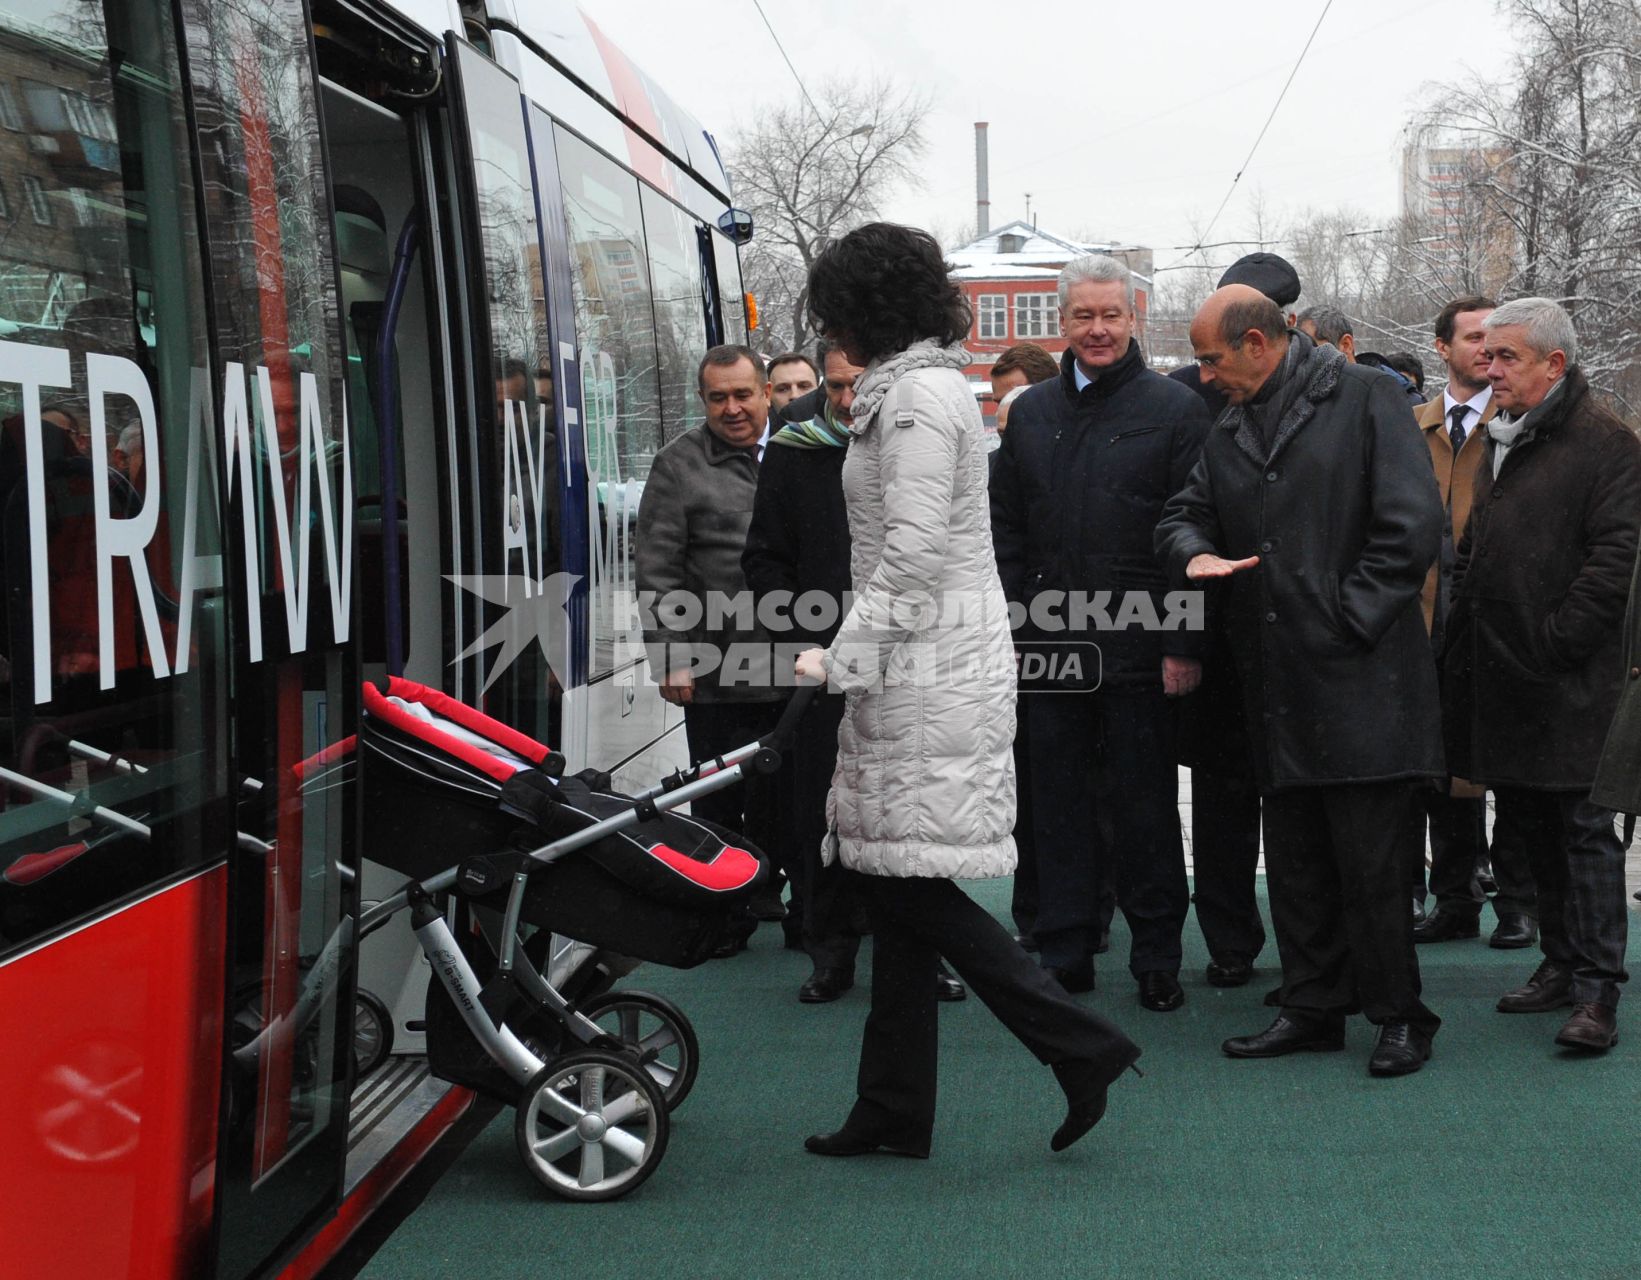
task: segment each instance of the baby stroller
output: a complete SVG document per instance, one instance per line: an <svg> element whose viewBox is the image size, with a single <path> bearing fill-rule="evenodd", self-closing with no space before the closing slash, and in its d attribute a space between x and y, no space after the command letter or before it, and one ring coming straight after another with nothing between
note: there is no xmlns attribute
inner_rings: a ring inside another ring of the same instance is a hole
<svg viewBox="0 0 1641 1280"><path fill-rule="evenodd" d="M686 1019L666 1002L634 992L584 993L579 1007L561 988L566 950L547 952L554 935L575 939L582 959L590 950L682 968L702 963L744 916L746 903L767 875L761 856L730 833L670 811L754 773L772 772L812 689L798 689L773 733L718 759L680 771L635 797L611 792L609 775L590 771L566 778L562 755L436 690L391 676L365 686L359 748L365 808L365 856L412 878L410 883L361 917L362 935L405 908L432 968L427 1019L428 1058L434 1073L517 1106L516 1139L525 1165L552 1192L572 1200L612 1200L641 1184L661 1161L669 1134L668 1112L693 1078L695 1045ZM490 948L459 944L434 897L452 893L493 922ZM663 1025L653 1039L683 1041L686 1068L645 1057L652 1038L633 1033L638 1011L659 1011ZM594 1020L612 999L622 1009L612 1028Z"/></svg>

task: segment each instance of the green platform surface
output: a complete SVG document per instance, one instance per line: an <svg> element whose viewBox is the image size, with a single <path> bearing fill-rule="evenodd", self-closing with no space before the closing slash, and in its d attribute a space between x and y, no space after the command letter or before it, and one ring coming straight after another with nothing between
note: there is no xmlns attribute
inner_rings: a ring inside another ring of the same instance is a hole
<svg viewBox="0 0 1641 1280"><path fill-rule="evenodd" d="M1055 1156L1047 1142L1064 1109L1051 1076L974 1000L942 1007L939 1111L932 1159L820 1159L801 1150L805 1134L835 1128L849 1109L867 993L863 984L831 1006L800 1006L794 996L809 967L804 955L780 949L779 926L764 926L744 955L683 972L648 966L625 983L672 997L691 1017L703 1046L699 1082L674 1119L668 1153L650 1181L624 1200L591 1206L553 1200L522 1167L510 1111L491 1122L358 1274L383 1280L430 1278L905 1277L1361 1278L1641 1278L1641 1025L1604 1058L1573 1057L1551 1043L1563 1015L1498 1015L1494 999L1533 970L1537 951L1491 951L1482 939L1419 948L1427 1002L1444 1020L1430 1065L1413 1077L1376 1081L1365 1072L1373 1029L1353 1018L1344 1052L1266 1061L1229 1061L1218 1049L1223 1038L1264 1028L1271 1014L1260 1002L1279 977L1272 943L1249 987L1218 991L1202 979L1206 956L1194 919L1186 923L1183 1009L1160 1015L1139 1007L1120 920L1090 1001L1143 1045L1145 1078L1129 1075L1113 1088L1107 1118L1075 1148ZM1008 880L965 886L985 907L1006 919ZM869 940L859 976L869 984Z"/></svg>

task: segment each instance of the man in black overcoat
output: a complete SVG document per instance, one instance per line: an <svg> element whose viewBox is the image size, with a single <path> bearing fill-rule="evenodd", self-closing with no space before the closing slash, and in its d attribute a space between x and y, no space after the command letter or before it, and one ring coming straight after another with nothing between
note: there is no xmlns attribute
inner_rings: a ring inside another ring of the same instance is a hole
<svg viewBox="0 0 1641 1280"><path fill-rule="evenodd" d="M1004 594L1029 619L1016 641L1097 643L1101 665L1099 690L1036 695L1026 727L1039 895L1035 932L1043 963L1069 991L1086 991L1095 984L1092 956L1099 943L1100 859L1114 868L1117 899L1132 935L1129 963L1143 1007L1160 1013L1179 1009L1185 997L1178 979L1182 926L1189 909L1178 808L1173 716L1168 699L1196 687L1206 634L1180 624L1169 630L1168 578L1154 556L1153 535L1164 504L1190 474L1208 427L1207 411L1192 392L1147 368L1137 340L1131 275L1122 264L1101 254L1069 262L1060 275L1061 324L1068 341L1060 378L1031 386L1013 403L990 484L993 537ZM1085 614L1078 601L1098 606Z"/></svg>
<svg viewBox="0 0 1641 1280"><path fill-rule="evenodd" d="M1601 1053L1617 1041L1616 1010L1625 973L1626 926L1625 852L1614 828L1614 810L1591 799L1600 756L1630 671L1624 665L1622 624L1641 519L1641 440L1596 399L1576 362L1576 339L1570 316L1553 300L1526 297L1499 306L1485 320L1488 375L1499 412L1486 426L1488 438L1475 479L1470 519L1459 546L1444 658L1444 720L1453 772L1493 789L1498 816L1523 835L1538 893L1543 962L1525 985L1499 1000L1501 1012L1536 1012L1575 1005L1555 1041L1564 1047Z"/></svg>
<svg viewBox="0 0 1641 1280"><path fill-rule="evenodd" d="M1179 759L1191 768L1193 899L1196 917L1210 956L1205 975L1210 984L1224 988L1247 984L1267 940L1257 899L1261 810L1258 784L1250 758L1241 697L1229 642L1222 625L1221 584L1207 599L1209 638L1200 688L1179 702ZM1275 254L1260 252L1246 255L1229 265L1217 284L1249 284L1286 311L1301 295L1301 282L1290 262ZM1222 387L1210 381L1204 385L1198 365L1191 363L1169 372L1169 377L1188 386L1202 398L1213 419L1228 406Z"/></svg>
<svg viewBox="0 0 1641 1280"><path fill-rule="evenodd" d="M1187 486L1170 501L1157 532L1157 552L1182 580L1228 583L1224 604L1261 791L1271 917L1283 966L1282 1011L1265 1033L1226 1040L1226 1054L1246 1058L1342 1048L1345 1016L1358 1008L1381 1030L1368 1067L1375 1076L1409 1074L1427 1061L1439 1019L1423 1004L1406 890L1412 871L1405 831L1419 785L1444 776L1435 667L1420 608L1420 587L1440 548L1444 513L1422 438L1398 384L1381 372L1349 364L1339 352L1287 329L1282 310L1254 288L1232 284L1213 293L1193 322L1191 336L1204 381L1220 384L1231 404L1213 427Z"/></svg>

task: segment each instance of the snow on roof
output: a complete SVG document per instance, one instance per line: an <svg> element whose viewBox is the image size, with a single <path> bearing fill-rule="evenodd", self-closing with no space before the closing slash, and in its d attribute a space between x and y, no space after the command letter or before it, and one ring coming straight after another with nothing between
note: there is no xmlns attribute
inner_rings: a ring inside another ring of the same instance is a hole
<svg viewBox="0 0 1641 1280"><path fill-rule="evenodd" d="M959 266L949 273L952 278L962 280L977 280L996 279L1019 280L1033 279L1056 280L1061 270L1056 266L1015 265L1011 262L992 261Z"/></svg>
<svg viewBox="0 0 1641 1280"><path fill-rule="evenodd" d="M1108 250L1113 246L1102 244L1086 244L1056 235L1021 220L1015 220L953 250L947 257L958 267L1004 262L1012 266L1028 266L1034 264L1058 266L1078 256ZM1020 248L1004 253L1001 241L1004 236L1021 237Z"/></svg>

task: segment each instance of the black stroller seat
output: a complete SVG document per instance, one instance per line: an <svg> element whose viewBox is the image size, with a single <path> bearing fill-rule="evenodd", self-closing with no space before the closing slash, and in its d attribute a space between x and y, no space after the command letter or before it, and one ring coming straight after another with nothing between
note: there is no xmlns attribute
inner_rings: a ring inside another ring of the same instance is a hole
<svg viewBox="0 0 1641 1280"><path fill-rule="evenodd" d="M689 968L707 959L767 874L761 855L732 833L696 819L647 807L644 802L592 785L601 775L562 776L563 759L546 746L435 690L394 677L365 687L361 740L366 811L366 857L421 880L459 865L455 891L482 902L503 896L521 868L530 874L522 921L629 957ZM632 810L639 816L626 830L609 833L547 865L528 862L529 852Z"/></svg>

